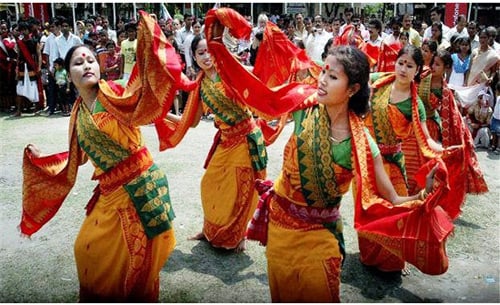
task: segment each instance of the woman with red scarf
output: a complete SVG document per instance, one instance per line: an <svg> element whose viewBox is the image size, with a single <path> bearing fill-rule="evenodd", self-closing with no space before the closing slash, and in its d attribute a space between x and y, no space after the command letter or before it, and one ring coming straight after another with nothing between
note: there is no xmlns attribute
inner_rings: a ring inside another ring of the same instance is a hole
<svg viewBox="0 0 500 305"><path fill-rule="evenodd" d="M440 274L446 271L447 265L444 243L453 226L440 208L435 206L436 200L446 189L446 169L438 159L431 161L419 175L419 181L428 187L412 197L402 197L397 194L384 171L379 149L364 126L361 117L368 109L369 89L368 85L369 69L368 59L359 49L348 46L336 47L327 57L316 87L297 83L293 83L275 88L269 88L237 62L218 38L225 25L236 30L241 24L227 22L226 13L211 10L207 15L207 28L215 35L207 36L208 46L216 60L230 65L231 69L221 70L221 78L232 82L235 91L245 103L265 114L274 117L291 112L296 126L285 148L282 170L275 181L258 181L257 188L261 194L258 209L249 226L248 238L258 240L267 247L268 277L273 302L340 302L340 272L345 255L342 231L342 222L339 212L341 200L353 180L356 186L355 228L366 238L381 243L428 274ZM416 243L427 245L426 251L414 251ZM403 236L401 230L408 233Z"/></svg>
<svg viewBox="0 0 500 305"><path fill-rule="evenodd" d="M465 194L480 194L489 192L475 152L471 132L464 121L454 97L455 96L445 80L445 72L450 69L453 63L452 57L448 51L439 49L433 57L429 75L423 78L419 85L419 95L426 106L434 110L439 118L439 125L433 120L427 120L427 126L434 139L440 141L444 147L456 145L462 146L463 150L459 153L447 155L443 159L447 165L450 175L450 185L455 191L449 194L455 198L444 198L442 206L453 220L457 218L460 214L462 205L465 201Z"/></svg>

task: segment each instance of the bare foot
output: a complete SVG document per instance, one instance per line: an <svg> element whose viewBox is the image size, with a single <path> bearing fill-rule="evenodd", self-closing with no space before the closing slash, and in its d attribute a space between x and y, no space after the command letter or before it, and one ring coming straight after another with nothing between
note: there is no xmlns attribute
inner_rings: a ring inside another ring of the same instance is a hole
<svg viewBox="0 0 500 305"><path fill-rule="evenodd" d="M243 238L235 249L234 251L237 253L240 253L245 251L246 249L246 238L244 238L244 240Z"/></svg>
<svg viewBox="0 0 500 305"><path fill-rule="evenodd" d="M410 269L407 263L405 262L404 268L401 271L401 275L403 276L407 276L411 274Z"/></svg>
<svg viewBox="0 0 500 305"><path fill-rule="evenodd" d="M197 233L197 234L187 238L189 239L187 240L202 240L206 239L204 233L202 232L201 232Z"/></svg>

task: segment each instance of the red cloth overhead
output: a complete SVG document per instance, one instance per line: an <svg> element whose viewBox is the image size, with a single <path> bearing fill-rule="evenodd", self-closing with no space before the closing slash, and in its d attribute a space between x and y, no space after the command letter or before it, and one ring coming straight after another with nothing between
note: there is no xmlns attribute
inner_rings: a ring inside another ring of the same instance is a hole
<svg viewBox="0 0 500 305"><path fill-rule="evenodd" d="M318 71L320 67L308 57L304 49L301 49L292 42L278 26L271 22L268 22L265 28L263 39L259 47L258 54L254 67L253 73L269 87L273 87L281 85L289 81L291 76L301 70L313 68L311 70Z"/></svg>
<svg viewBox="0 0 500 305"><path fill-rule="evenodd" d="M379 53L377 72L395 72L395 63L399 52L401 48L401 44L399 43L389 44L382 43Z"/></svg>
<svg viewBox="0 0 500 305"><path fill-rule="evenodd" d="M230 28L231 33L246 32L233 30L242 27L249 26L247 21L235 11L229 8L211 9L207 14L205 21L205 29L209 49L217 64L217 70L222 80L231 85L231 89L245 101L249 107L260 108L264 107L266 113L274 118L281 116L284 113L291 111L301 104L305 99L316 91L316 86L297 83L293 82L285 85L271 88L267 87L261 80L247 70L226 48L219 37L219 33L223 32L224 28L221 24ZM219 22L219 18L225 18ZM254 105L259 105L259 107L254 107Z"/></svg>

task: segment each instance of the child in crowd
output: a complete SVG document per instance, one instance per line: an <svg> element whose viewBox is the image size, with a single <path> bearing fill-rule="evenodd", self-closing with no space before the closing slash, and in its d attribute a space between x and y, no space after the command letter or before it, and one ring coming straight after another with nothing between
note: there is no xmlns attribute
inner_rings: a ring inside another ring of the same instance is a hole
<svg viewBox="0 0 500 305"><path fill-rule="evenodd" d="M60 105L63 116L69 116L70 114L69 98L70 90L70 84L68 78L67 72L64 67L64 60L61 58L57 58L54 62L55 74L54 76L56 84L56 104Z"/></svg>
<svg viewBox="0 0 500 305"><path fill-rule="evenodd" d="M107 53L104 64L104 69L106 80L116 80L120 77L121 60L122 62L121 54L117 53L115 44L111 39L106 43Z"/></svg>
<svg viewBox="0 0 500 305"><path fill-rule="evenodd" d="M474 141L474 146L477 148L488 148L490 143L490 132L489 128L493 110L491 106L489 106L489 101L490 95L483 90L479 92L477 103L470 107L468 111L469 124Z"/></svg>
<svg viewBox="0 0 500 305"><path fill-rule="evenodd" d="M498 138L500 134L500 82L497 82L496 87L496 103L495 103L493 112L491 120L490 129L492 135L492 139L491 143L490 150L495 152L496 154L500 154L500 148L498 145Z"/></svg>
<svg viewBox="0 0 500 305"><path fill-rule="evenodd" d="M401 45L401 48L403 48L407 45L409 44L409 33L407 32L402 32L399 37L399 41Z"/></svg>
<svg viewBox="0 0 500 305"><path fill-rule="evenodd" d="M455 40L459 47L459 52L454 53L450 56L452 56L453 64L451 74L448 83L457 86L465 86L465 75L469 69L470 65L471 46L469 37L459 37Z"/></svg>

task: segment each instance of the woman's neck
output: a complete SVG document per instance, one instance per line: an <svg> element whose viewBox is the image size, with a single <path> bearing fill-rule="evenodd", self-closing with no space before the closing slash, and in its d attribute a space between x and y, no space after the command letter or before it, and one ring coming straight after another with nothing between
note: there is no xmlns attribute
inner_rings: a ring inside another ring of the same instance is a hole
<svg viewBox="0 0 500 305"><path fill-rule="evenodd" d="M410 90L411 86L411 82L405 82L395 81L393 84L393 90L395 90L399 92L408 91Z"/></svg>
<svg viewBox="0 0 500 305"><path fill-rule="evenodd" d="M83 102L88 106L92 105L96 99L97 97L98 90L96 86L95 90L94 88L90 89L84 90L79 91L79 94L82 99Z"/></svg>
<svg viewBox="0 0 500 305"><path fill-rule="evenodd" d="M431 83L431 88L441 88L443 83L443 75L439 76L432 76Z"/></svg>
<svg viewBox="0 0 500 305"><path fill-rule="evenodd" d="M205 69L205 73L210 79L215 80L216 76L217 76L217 72L215 68L215 67L212 66L212 67L206 70Z"/></svg>
<svg viewBox="0 0 500 305"><path fill-rule="evenodd" d="M330 121L330 127L333 129L339 129L348 128L349 126L348 107L348 103L344 103L340 105L336 105L328 106L326 108Z"/></svg>

